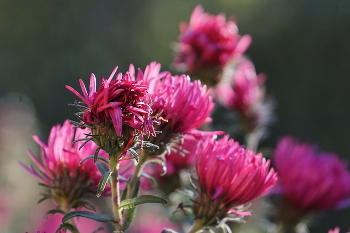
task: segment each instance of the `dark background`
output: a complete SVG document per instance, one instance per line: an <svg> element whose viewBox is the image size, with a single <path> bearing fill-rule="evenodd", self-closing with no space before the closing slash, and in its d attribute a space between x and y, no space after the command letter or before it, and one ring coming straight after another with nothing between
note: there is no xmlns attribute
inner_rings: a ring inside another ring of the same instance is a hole
<svg viewBox="0 0 350 233"><path fill-rule="evenodd" d="M350 0L215 0L200 1L196 0L102 0L98 1L86 0L33 0L29 1L15 0L0 0L0 97L11 92L16 92L31 99L34 104L43 134L47 135L53 124L62 123L66 118L74 119L75 109L67 104L73 102L76 97L63 86L70 85L79 90L78 79L81 78L87 82L92 72L99 76L108 76L117 64L120 71L125 72L131 62L142 69L153 60L162 63L162 70L173 71L171 64L174 54L170 45L176 41L179 33L178 25L180 21L188 21L193 8L198 4L202 4L207 12L217 14L221 12L235 17L241 34L250 34L253 38L253 42L246 54L254 61L258 72L267 73L267 92L277 100L277 121L271 129L269 138L262 143L266 146L274 146L277 138L286 134L291 134L304 140L319 144L323 150L337 152L342 158L349 158L350 154L349 131L350 101ZM350 224L350 210L343 210L319 217L318 227L311 228L312 232L326 232L338 224L345 230Z"/></svg>

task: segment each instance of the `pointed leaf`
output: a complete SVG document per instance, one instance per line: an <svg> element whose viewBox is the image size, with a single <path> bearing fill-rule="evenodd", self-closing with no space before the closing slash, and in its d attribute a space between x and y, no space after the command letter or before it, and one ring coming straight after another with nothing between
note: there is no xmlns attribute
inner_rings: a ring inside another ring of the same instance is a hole
<svg viewBox="0 0 350 233"><path fill-rule="evenodd" d="M106 184L108 181L110 177L113 172L111 171L109 171L105 173L102 177L98 185L97 193L96 196L99 197L100 197L102 193L105 188Z"/></svg>
<svg viewBox="0 0 350 233"><path fill-rule="evenodd" d="M74 211L67 214L62 218L62 222L64 223L66 221L74 217L83 217L95 220L95 221L104 222L108 222L110 221L115 222L113 216L105 214L96 214L91 212L85 211Z"/></svg>
<svg viewBox="0 0 350 233"><path fill-rule="evenodd" d="M79 233L79 232L76 227L71 224L67 223L64 223L60 225L58 229L57 229L55 233L59 233L60 230L65 229L69 230L73 233Z"/></svg>
<svg viewBox="0 0 350 233"><path fill-rule="evenodd" d="M132 222L134 217L135 211L136 208L134 207L135 208L130 208L128 211L126 219L124 224L123 229L126 230L128 229ZM140 185L140 179L138 179L136 183L132 194L132 198L133 198L137 197ZM125 188L124 192L126 190ZM124 198L125 200L125 197Z"/></svg>
<svg viewBox="0 0 350 233"><path fill-rule="evenodd" d="M98 154L101 148L99 147L95 150L94 155L94 163L96 163L98 156Z"/></svg>
<svg viewBox="0 0 350 233"><path fill-rule="evenodd" d="M129 228L133 220L136 208L134 207L135 208L130 208L128 211L128 215L124 224L123 229L125 231Z"/></svg>
<svg viewBox="0 0 350 233"><path fill-rule="evenodd" d="M107 165L105 163L101 162L96 162L96 164L101 174L103 175L109 171L109 169Z"/></svg>
<svg viewBox="0 0 350 233"><path fill-rule="evenodd" d="M167 202L165 199L151 195L142 195L132 199L128 199L121 202L120 207L120 208L125 209L129 209L141 204L148 203L154 203L167 204Z"/></svg>
<svg viewBox="0 0 350 233"><path fill-rule="evenodd" d="M44 219L48 218L47 217L47 215L52 214L60 213L64 215L64 211L63 211L59 209L50 209L52 210L48 210L44 215Z"/></svg>
<svg viewBox="0 0 350 233"><path fill-rule="evenodd" d="M92 156L88 156L80 161L79 164L80 167L82 163L87 160L90 159L94 158L94 155L90 155ZM97 159L101 160L108 164L109 162L107 159L101 156L97 156Z"/></svg>

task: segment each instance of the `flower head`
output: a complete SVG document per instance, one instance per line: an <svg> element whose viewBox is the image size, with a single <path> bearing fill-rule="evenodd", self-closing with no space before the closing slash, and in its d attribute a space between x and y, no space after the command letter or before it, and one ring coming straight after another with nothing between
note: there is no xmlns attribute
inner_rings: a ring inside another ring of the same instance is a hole
<svg viewBox="0 0 350 233"><path fill-rule="evenodd" d="M206 86L202 85L200 81L191 82L190 78L187 75L173 76L168 72L159 73L160 68L160 64L153 62L148 66L147 66L144 73L140 70L138 71L137 78L143 80L143 84L149 86L149 92L146 96L152 104L151 106L154 115L159 115L163 120L156 126L156 130L163 132L151 141L151 142L161 147L161 144L167 144L176 136L180 134L192 133L205 122L209 120L209 116L214 106L213 98L210 95L211 90L207 90ZM134 74L134 68L130 66L130 73Z"/></svg>
<svg viewBox="0 0 350 233"><path fill-rule="evenodd" d="M215 16L204 12L203 6L197 5L192 13L189 24L182 22L180 25L180 29L181 33L179 37L178 54L174 61L174 64L179 70L183 65L189 74L197 74L206 69L210 69L216 72L220 72L225 65L232 59L244 53L251 41L250 36L246 35L242 37L238 33L238 29L236 24L234 21L230 20L226 22L225 15L221 14ZM211 82L217 82L215 80L211 80Z"/></svg>
<svg viewBox="0 0 350 233"><path fill-rule="evenodd" d="M80 161L88 156L93 155L97 147L93 142L88 142L83 148L79 149L83 142L72 143L73 140L83 137L90 132L88 129L74 129L67 119L62 126L58 125L54 126L51 130L47 145L36 136L33 136L34 140L41 146L41 159L37 158L31 151L27 152L37 168L36 170L33 166L28 167L22 164L25 169L34 176L38 178L42 184L50 189L50 193L43 197L53 198L56 203L60 204L65 203L70 208L78 208L80 204L84 203L84 199L95 195L101 175L96 165L90 160L85 161L80 165ZM106 152L100 151L99 155L106 157Z"/></svg>
<svg viewBox="0 0 350 233"><path fill-rule="evenodd" d="M292 137L288 136L281 139L278 143L273 155L273 161L279 176L279 186L282 190L286 202L295 209L302 213L306 213L312 211L329 209L337 206L340 202L349 197L350 191L350 173L346 168L347 165L343 162L333 153L319 152L316 146L305 143L300 143Z"/></svg>
<svg viewBox="0 0 350 233"><path fill-rule="evenodd" d="M200 143L196 152L197 159L196 164L196 170L199 185L198 190L199 196L195 199L193 210L196 218L201 219L203 226L215 225L217 218L221 220L231 214L238 216L249 215L249 212L240 212L238 208L255 198L263 194L274 185L277 180L277 174L270 167L270 161L264 159L261 153L256 154L252 151L246 150L236 142L226 136L219 140L215 140L209 137Z"/></svg>
<svg viewBox="0 0 350 233"><path fill-rule="evenodd" d="M267 125L271 117L272 107L272 102L266 101L265 94L265 89L263 85L266 79L265 75L261 74L257 75L255 69L254 64L250 61L246 59L238 59L236 67L231 77L227 80L222 80L217 86L215 90L215 94L218 99L225 108L236 111L242 118L244 127L249 133L257 127L262 127Z"/></svg>
<svg viewBox="0 0 350 233"><path fill-rule="evenodd" d="M83 96L71 87L65 86L80 98L86 106L74 104L83 111L80 115L83 127L88 126L91 130L93 139L98 146L110 154L121 151L123 156L127 150L131 146L137 136L142 140L144 136L148 137L151 135L155 136L155 132L153 126L153 121L151 117L151 109L149 105L144 102L144 98L147 93L147 86L141 84L142 80L137 80L127 72L125 75L118 73L114 81L113 78L117 69L116 67L108 79L101 78L101 86L96 90L96 79L93 73L90 80L90 88L88 93L82 80L79 80Z"/></svg>

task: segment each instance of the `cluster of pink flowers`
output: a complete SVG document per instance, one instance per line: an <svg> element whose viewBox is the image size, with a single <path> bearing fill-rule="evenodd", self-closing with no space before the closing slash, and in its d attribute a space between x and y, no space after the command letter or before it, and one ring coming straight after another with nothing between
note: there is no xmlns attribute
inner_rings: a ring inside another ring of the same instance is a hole
<svg viewBox="0 0 350 233"><path fill-rule="evenodd" d="M242 37L238 33L238 29L236 24L234 21L230 20L226 22L225 15L221 14L215 16L204 12L203 7L198 5L194 10L191 16L189 24L184 22L180 24L180 29L181 33L179 37L178 54L174 61L175 67L179 68L184 65L189 73L195 73L201 70L209 67L222 69L230 60L244 53L250 44L251 40L250 36L246 35Z"/></svg>
<svg viewBox="0 0 350 233"><path fill-rule="evenodd" d="M334 153L319 152L316 146L305 143L300 143L292 137L285 137L279 141L273 155L273 161L279 176L279 186L289 204L302 212L306 212L318 210L323 210L333 208L340 204L344 200L350 196L350 172L347 171L346 164L340 160Z"/></svg>
<svg viewBox="0 0 350 233"><path fill-rule="evenodd" d="M275 188L283 197L279 219L285 229L294 227L301 222L303 217L310 212L340 207L350 196L350 175L345 164L333 153L318 152L317 147L306 143L302 144L291 137L286 137L280 140L273 154L274 169L270 165L270 160L265 159L262 154L246 149L227 135L220 139L216 139L218 132L203 132L198 130L203 124L211 121L210 115L214 107L212 89L208 89L202 82L215 87L215 98L219 99L223 106L240 114L243 118L242 124L246 130L246 136L253 135L257 130L266 126L270 118L272 105L266 99L263 85L266 79L264 75L257 75L253 63L242 56L252 41L249 35L239 36L237 25L222 14L216 16L205 13L202 6L197 6L192 13L190 23L181 23L177 57L173 63L180 71L182 66L192 75L205 79L192 81L188 75L173 75L169 72L160 72L161 66L158 62L151 62L143 71L131 65L124 75L115 68L108 79L101 77L99 87L97 87L95 74L91 74L89 90L85 87L84 82L80 79L81 94L70 86L65 86L81 100L73 104L81 111L77 114L81 122L76 122L76 128L66 120L62 127L58 125L52 128L47 145L36 136L32 137L42 147L40 160L29 150L29 155L36 167L21 164L29 173L38 178L43 185L51 190L43 199L51 198L63 208L65 213L77 208L87 207L85 199L94 195L97 189L103 188L109 178L111 188L107 186L103 194L109 195L112 188L113 212L114 216L106 220L114 223L116 231L120 232L126 230L133 219L133 212L136 205L150 202L163 203L161 198L146 196L136 199L139 188L139 180L142 176L172 185L179 182L179 171L195 167L196 195L193 200L192 207L195 222L189 232L196 232L204 227L216 226L220 221L239 220L244 216L250 215L247 203L265 194L276 184ZM148 225L148 215L140 228L134 225L133 231L144 232L159 230L165 226L174 226L168 222ZM80 163L89 156L96 158L98 154L107 165L103 177L91 159ZM232 75L224 77L223 70L234 67ZM135 166L136 161L130 159L140 157L142 162ZM260 138L256 137L255 144L252 148L256 149ZM160 175L164 167L164 162L168 173ZM162 164L150 167L149 161ZM340 228L336 228L328 233L338 233Z"/></svg>
<svg viewBox="0 0 350 233"><path fill-rule="evenodd" d="M153 111L161 115L167 122L162 122L163 127L160 127L161 131L167 128L165 133L176 133L180 134L189 133L190 131L199 127L209 118L211 112L214 107L214 103L212 98L210 95L211 90L207 90L206 86L201 84L198 80L191 82L190 77L186 75L174 76L167 72L164 72L160 75L152 75L150 74L159 72L160 65L153 61L146 69L144 76L143 75L144 84L149 86L149 91L148 98L154 102L151 106ZM142 73L137 76L142 77Z"/></svg>

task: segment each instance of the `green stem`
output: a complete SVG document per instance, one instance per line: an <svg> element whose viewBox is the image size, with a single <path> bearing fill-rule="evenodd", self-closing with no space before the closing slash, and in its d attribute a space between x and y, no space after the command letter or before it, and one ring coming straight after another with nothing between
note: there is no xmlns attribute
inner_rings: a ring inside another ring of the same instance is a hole
<svg viewBox="0 0 350 233"><path fill-rule="evenodd" d="M137 182L140 178L141 173L143 165L144 165L147 160L147 155L143 154L140 156L140 160L136 166L134 172L130 178L128 183L127 186L127 191L125 200L133 198L132 196L134 191L136 187ZM126 219L128 215L129 210L127 209L125 209L123 213L123 218Z"/></svg>
<svg viewBox="0 0 350 233"><path fill-rule="evenodd" d="M66 201L61 201L60 204L61 208L64 213L64 215L68 214L70 212L70 208L68 202ZM69 218L71 219L67 220L68 223L72 225L77 229L78 229L75 223L73 218Z"/></svg>
<svg viewBox="0 0 350 233"><path fill-rule="evenodd" d="M112 204L115 221L115 228L116 232L122 232L122 216L120 208L119 209L120 203L120 185L118 171L119 165L118 156L116 155L112 155L110 161L110 169L112 173L110 177L111 188L112 194Z"/></svg>

